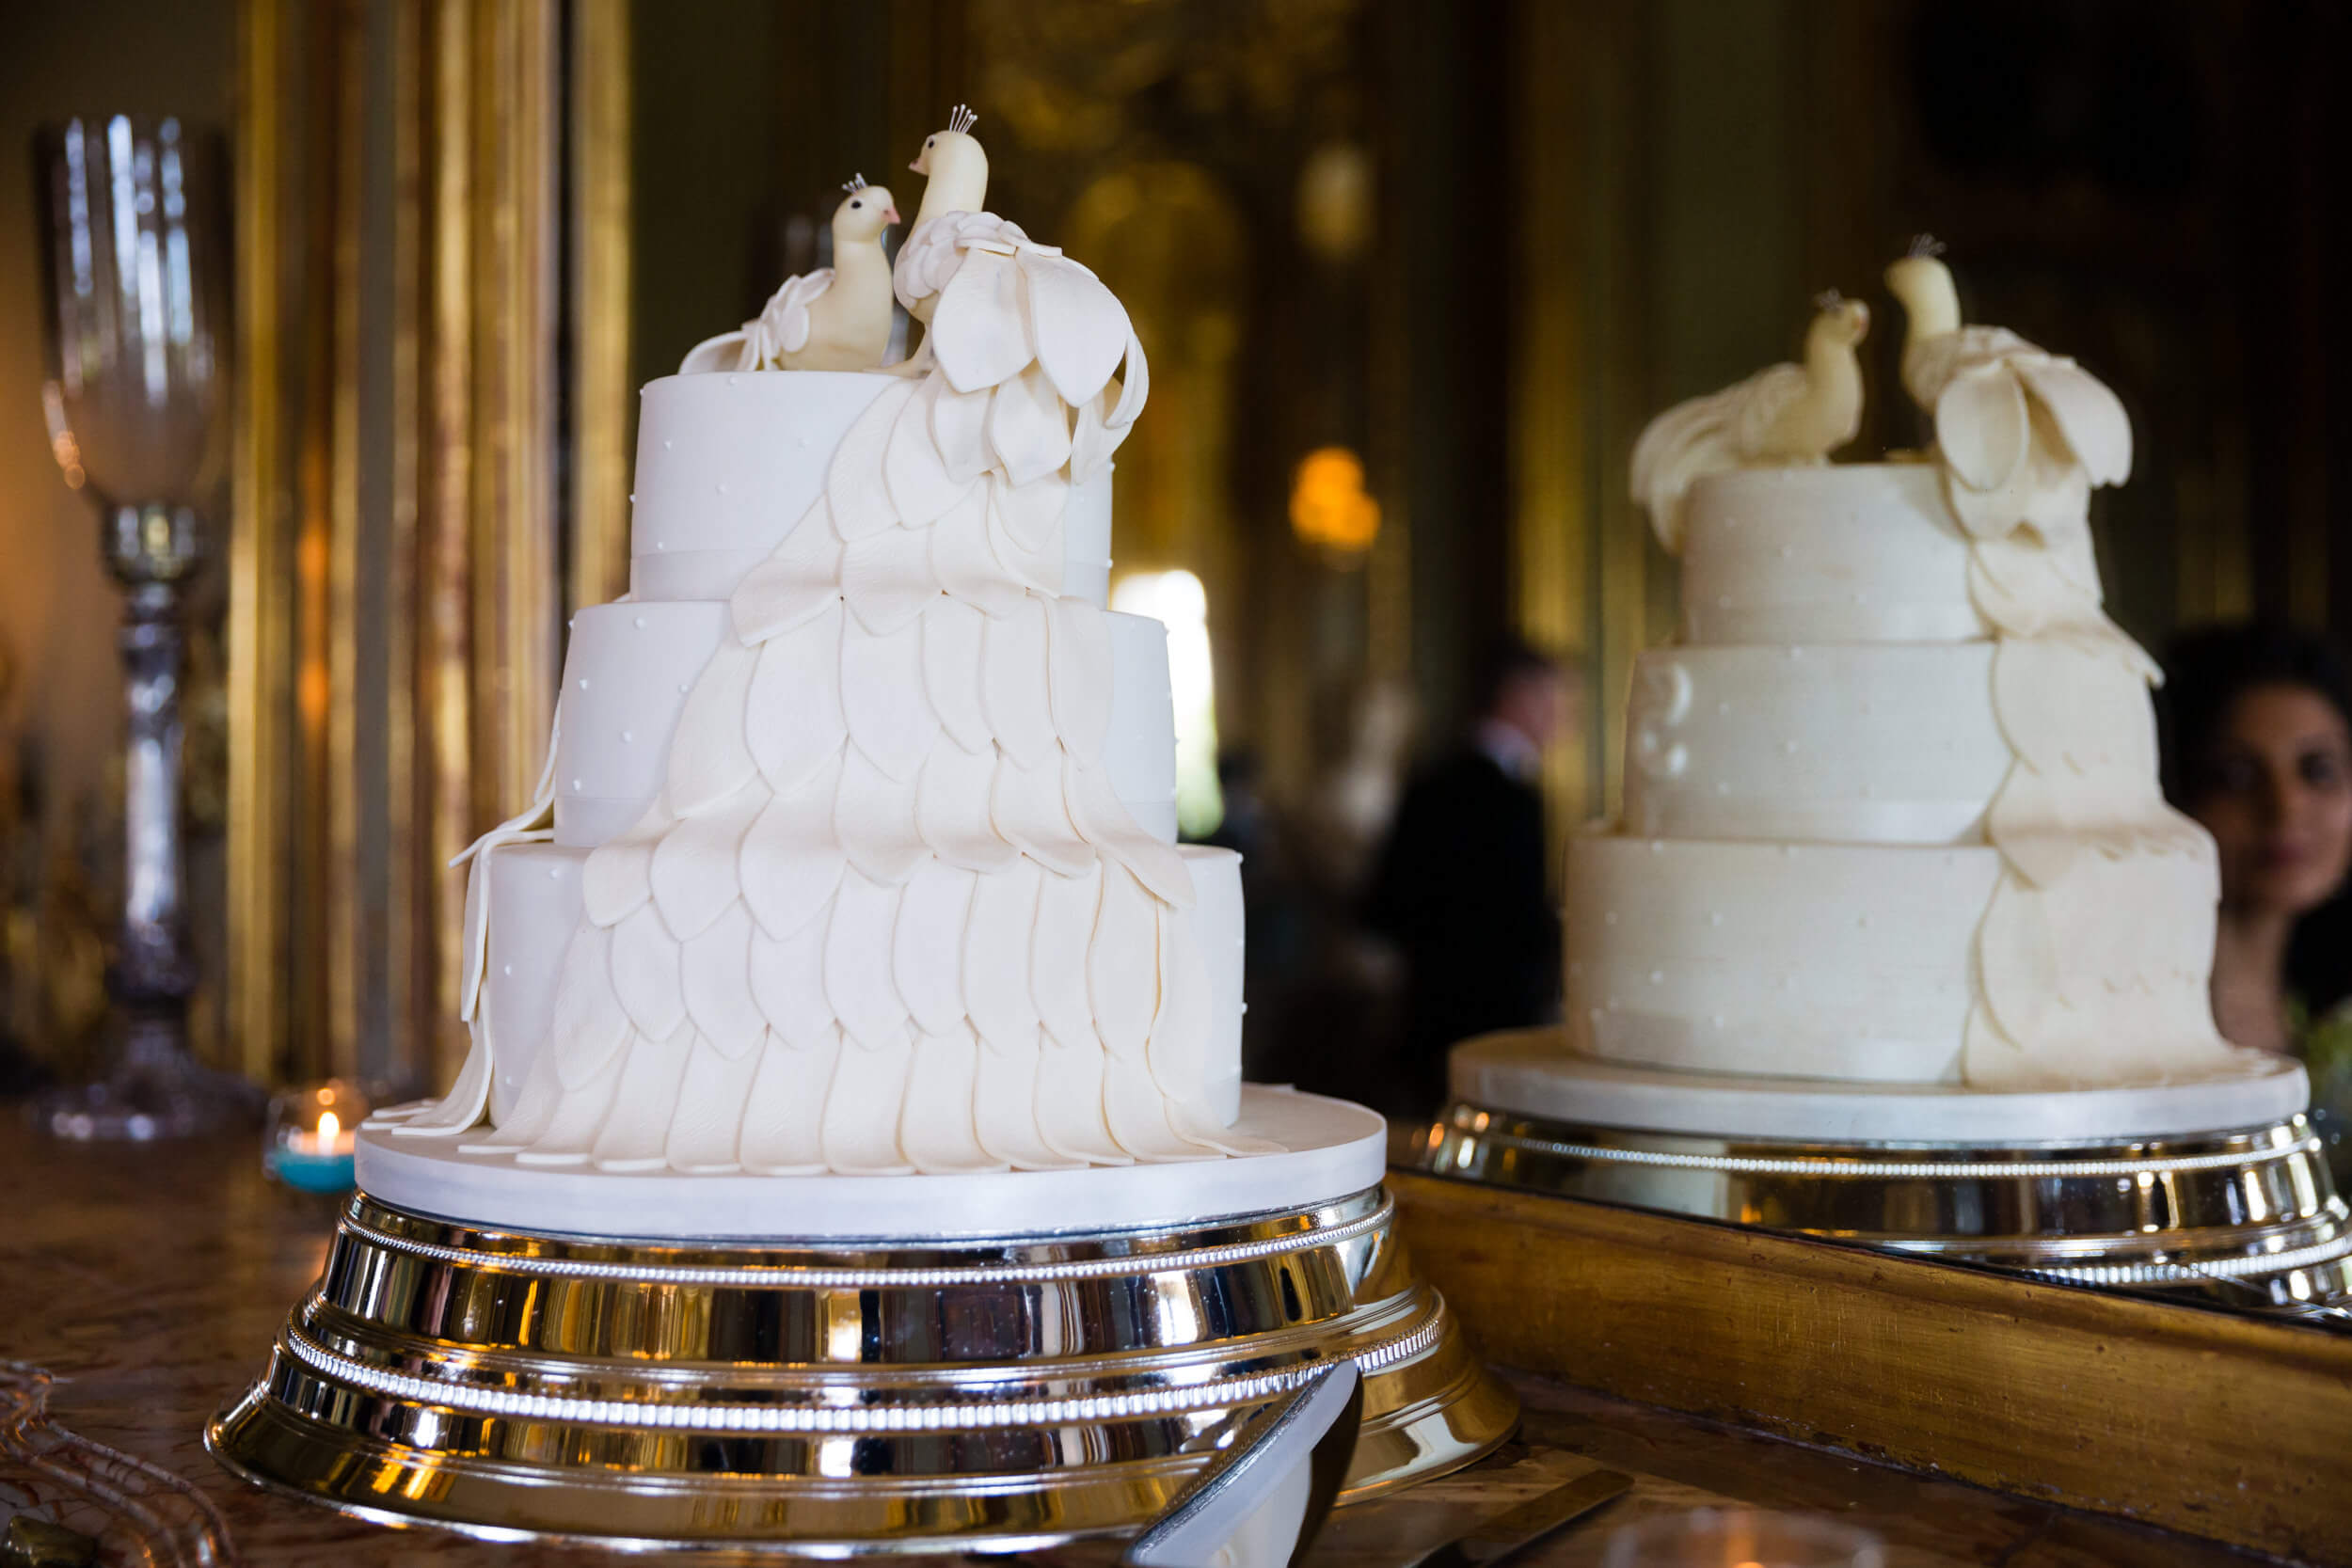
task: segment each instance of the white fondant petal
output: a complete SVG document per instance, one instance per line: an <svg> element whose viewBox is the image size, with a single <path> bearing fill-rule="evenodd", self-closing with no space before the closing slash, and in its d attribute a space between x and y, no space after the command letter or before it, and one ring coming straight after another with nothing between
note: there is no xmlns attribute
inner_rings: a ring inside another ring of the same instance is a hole
<svg viewBox="0 0 2352 1568"><path fill-rule="evenodd" d="M1004 537L1008 538L1025 563L1064 557L1064 524L1072 483L1068 476L1057 468L1023 483L993 483L989 496Z"/></svg>
<svg viewBox="0 0 2352 1568"><path fill-rule="evenodd" d="M890 440L898 418L917 390L917 382L902 381L882 391L857 420L837 447L828 471L826 493L834 531L845 541L853 541L897 524L899 518L882 475Z"/></svg>
<svg viewBox="0 0 2352 1568"><path fill-rule="evenodd" d="M750 966L750 948L755 927L747 909L739 902L700 936L685 945L680 960L686 1008L703 1037L720 1053L732 1059L750 1056L767 1031L767 1020L753 992Z"/></svg>
<svg viewBox="0 0 2352 1568"><path fill-rule="evenodd" d="M750 743L758 769L771 790L780 796L796 792L840 753L849 732L841 703L840 657L844 613L837 602L821 614L763 643L748 696L747 711L751 718Z"/></svg>
<svg viewBox="0 0 2352 1568"><path fill-rule="evenodd" d="M870 632L853 618L845 625L841 659L841 703L852 746L888 778L912 785L939 736L940 721L928 701L923 675L921 626L911 622L885 636Z"/></svg>
<svg viewBox="0 0 2352 1568"><path fill-rule="evenodd" d="M598 1168L615 1173L665 1168L668 1130L676 1112L687 1061L693 1046L694 1031L688 1023L662 1040L636 1035L631 1040L612 1102L592 1148L591 1158Z"/></svg>
<svg viewBox="0 0 2352 1568"><path fill-rule="evenodd" d="M1113 436L1113 447L1140 414L1149 394L1149 368L1143 346L1131 329L1127 341L1124 365L1125 372L1118 399L1105 422Z"/></svg>
<svg viewBox="0 0 2352 1568"><path fill-rule="evenodd" d="M754 997L772 1031L790 1047L803 1050L815 1048L837 1022L824 988L824 953L830 922L820 918L808 921L800 929L780 941L756 928L751 940L749 962Z"/></svg>
<svg viewBox="0 0 2352 1568"><path fill-rule="evenodd" d="M704 340L688 352L680 363L678 374L692 374L737 371L753 368L742 363L747 337L746 330L738 329Z"/></svg>
<svg viewBox="0 0 2352 1568"><path fill-rule="evenodd" d="M930 705L952 741L969 752L989 751L993 737L981 699L980 671L985 618L975 607L940 594L924 612L922 634L924 689Z"/></svg>
<svg viewBox="0 0 2352 1568"><path fill-rule="evenodd" d="M901 630L941 597L941 586L931 565L931 541L928 531L898 529L869 536L848 546L842 565L843 595L864 629L879 636Z"/></svg>
<svg viewBox="0 0 2352 1568"><path fill-rule="evenodd" d="M1009 864L1020 853L993 826L992 802L998 755L993 745L978 752L967 752L955 746L937 746L927 763L917 787L916 818L918 836L930 850L949 864L977 872L992 872Z"/></svg>
<svg viewBox="0 0 2352 1568"><path fill-rule="evenodd" d="M421 1111L389 1124L393 1136L447 1137L469 1132L481 1122L488 1101L495 1064L485 1008L470 1028L471 1046L458 1076L446 1095L437 1101L428 1101Z"/></svg>
<svg viewBox="0 0 2352 1568"><path fill-rule="evenodd" d="M1014 485L1025 485L1062 469L1071 457L1070 412L1041 368L1033 365L998 388L988 415L988 436L998 471Z"/></svg>
<svg viewBox="0 0 2352 1568"><path fill-rule="evenodd" d="M1062 401L1073 405L1087 403L1103 391L1120 364L1131 333L1127 313L1113 293L1086 267L1066 258L1031 248L1023 250L1017 259L1026 277L1038 361Z"/></svg>
<svg viewBox="0 0 2352 1568"><path fill-rule="evenodd" d="M898 1131L914 1061L914 1040L902 1031L898 1037L862 1049L854 1039L838 1053L826 1099L820 1135L826 1164L835 1172L855 1175L905 1175L914 1170L898 1143Z"/></svg>
<svg viewBox="0 0 2352 1568"><path fill-rule="evenodd" d="M859 752L852 748L844 768L834 808L834 829L849 864L874 882L894 885L903 882L930 854L919 832L916 818L916 786L913 779L902 783L876 768Z"/></svg>
<svg viewBox="0 0 2352 1568"><path fill-rule="evenodd" d="M2029 431L2027 409L2023 388L2010 366L1996 361L1962 372L1943 388L1934 411L1937 442L1949 470L1965 487L1981 492L1998 489L2010 483L2025 463Z"/></svg>
<svg viewBox="0 0 2352 1568"><path fill-rule="evenodd" d="M814 1040L798 1049L771 1034L759 1054L757 1069L744 1104L738 1157L744 1171L763 1175L814 1174L826 1170L821 1135L823 1113L842 1041L838 1026L829 1025Z"/></svg>
<svg viewBox="0 0 2352 1568"><path fill-rule="evenodd" d="M1025 1040L988 1041L978 1056L975 1087L975 1124L977 1140L992 1158L1024 1170L1071 1169L1084 1166L1086 1160L1057 1153L1041 1137L1037 1119L1037 1100L1041 1072L1041 1050L1034 1030Z"/></svg>
<svg viewBox="0 0 2352 1568"><path fill-rule="evenodd" d="M976 879L961 944L961 992L965 1011L983 1041L993 1048L1033 1041L1040 1022L1028 982L1031 943L1037 924L1041 874L1036 864L1023 859L1005 870Z"/></svg>
<svg viewBox="0 0 2352 1568"><path fill-rule="evenodd" d="M927 341L936 355L939 367L952 388L965 393L1004 384L1034 360L1024 281L1019 269L1009 257L984 251L968 251L940 294Z"/></svg>
<svg viewBox="0 0 2352 1568"><path fill-rule="evenodd" d="M987 488L977 485L971 495L930 530L932 570L947 594L993 617L1017 612L1029 597L1025 580L1012 573L998 557L989 536Z"/></svg>
<svg viewBox="0 0 2352 1568"><path fill-rule="evenodd" d="M629 1019L613 990L611 977L611 932L593 926L581 926L567 945L558 977L545 1054L552 1058L562 1087L574 1091L594 1078L610 1061L632 1029Z"/></svg>
<svg viewBox="0 0 2352 1568"><path fill-rule="evenodd" d="M1084 484L1095 479L1107 465L1124 433L1114 433L1107 427L1106 417L1112 393L1108 388L1077 407L1068 473L1073 484Z"/></svg>
<svg viewBox="0 0 2352 1568"><path fill-rule="evenodd" d="M683 707L671 743L665 800L670 812L689 819L719 806L756 774L757 765L749 744L748 694L758 658L756 648L725 638L695 682Z"/></svg>
<svg viewBox="0 0 2352 1568"><path fill-rule="evenodd" d="M1052 706L1048 607L1045 600L1031 595L1020 610L985 623L979 666L981 701L991 732L1008 755L1025 768L1037 769L1056 761L1057 739Z"/></svg>
<svg viewBox="0 0 2352 1568"><path fill-rule="evenodd" d="M833 905L826 931L823 975L826 996L850 1038L851 1054L906 1044L909 1016L893 979L888 956L901 891L898 887L878 885L852 870L845 875Z"/></svg>
<svg viewBox="0 0 2352 1568"><path fill-rule="evenodd" d="M1147 1057L1153 1080L1170 1100L1184 1104L1205 1101L1208 981L1205 965L1192 933L1190 912L1158 903L1158 1009L1152 1025Z"/></svg>
<svg viewBox="0 0 2352 1568"><path fill-rule="evenodd" d="M969 1173L1005 1168L1009 1163L993 1157L983 1149L977 1138L975 1109L979 1051L977 1039L960 1018L948 1031L917 1036L899 1127L898 1144L908 1163L923 1173Z"/></svg>
<svg viewBox="0 0 2352 1568"><path fill-rule="evenodd" d="M959 482L977 480L989 467L993 457L987 443L986 421L993 388L985 388L966 393L957 391L941 377L935 384L930 428L949 479Z"/></svg>
<svg viewBox="0 0 2352 1568"><path fill-rule="evenodd" d="M820 497L770 556L744 574L730 597L730 615L738 640L754 644L790 629L832 608L839 598L845 546L832 527L826 501Z"/></svg>
<svg viewBox="0 0 2352 1568"><path fill-rule="evenodd" d="M931 429L934 404L944 384L938 377L926 377L900 410L889 439L883 473L889 495L902 528L917 528L930 524L957 503L974 482L974 475L959 479L952 475Z"/></svg>
<svg viewBox="0 0 2352 1568"><path fill-rule="evenodd" d="M667 833L654 853L649 873L654 903L673 935L682 942L700 934L742 895L739 854L750 827L772 800L771 793L755 772L752 782L701 816L679 822Z"/></svg>
<svg viewBox="0 0 2352 1568"><path fill-rule="evenodd" d="M1077 877L1046 876L1041 881L1032 945L1030 982L1034 1006L1049 1037L1064 1046L1100 1053L1087 984L1088 960L1101 897L1102 865L1100 860Z"/></svg>
<svg viewBox="0 0 2352 1568"><path fill-rule="evenodd" d="M2117 394L2071 359L2053 357L2020 357L2016 370L2036 399L2047 409L2072 454L2087 471L2090 483L2097 484L2121 484L2128 479L2133 457L2133 436L2128 417Z"/></svg>
<svg viewBox="0 0 2352 1568"><path fill-rule="evenodd" d="M1074 757L1092 760L1102 757L1109 723L1112 691L1112 659L1109 628L1102 611L1086 599L1072 597L1052 601L1049 630L1051 705L1054 725L1064 747Z"/></svg>
<svg viewBox="0 0 2352 1568"><path fill-rule="evenodd" d="M527 1072L510 1116L486 1135L458 1144L460 1154L510 1153L528 1147L551 1126L557 1109L567 1098L550 1053L540 1051Z"/></svg>
<svg viewBox="0 0 2352 1568"><path fill-rule="evenodd" d="M592 850L582 871L583 906L590 920L599 925L612 926L651 897L651 861L655 850L675 822L663 802L658 798L628 832Z"/></svg>
<svg viewBox="0 0 2352 1568"><path fill-rule="evenodd" d="M2013 871L2004 870L1979 933L1979 969L1984 1002L2000 1032L2022 1042L2044 1037L2044 1021L2058 990L2058 941L2047 915L2044 898Z"/></svg>
<svg viewBox="0 0 2352 1568"><path fill-rule="evenodd" d="M844 766L838 755L820 766L800 789L788 796L780 795L757 816L742 841L739 868L743 899L767 935L782 940L803 929L822 911L840 881L847 861L834 830L833 812Z"/></svg>
<svg viewBox="0 0 2352 1568"><path fill-rule="evenodd" d="M1153 1022L1159 1011L1158 904L1147 889L1120 865L1105 863L1093 936L1089 947L1087 975L1091 1012L1106 1051L1114 1058L1144 1063ZM1135 1148L1122 1134L1121 1147Z"/></svg>
<svg viewBox="0 0 2352 1568"><path fill-rule="evenodd" d="M931 1036L948 1035L962 1026L966 1014L961 986L963 939L976 882L975 874L934 859L928 859L904 886L890 957L897 986L919 1029Z"/></svg>
<svg viewBox="0 0 2352 1568"><path fill-rule="evenodd" d="M1136 1160L1149 1163L1174 1163L1216 1158L1217 1150L1190 1141L1178 1132L1169 1116L1169 1108L1141 1057L1128 1060L1114 1054L1104 1061L1104 1107L1110 1132L1119 1145Z"/></svg>
<svg viewBox="0 0 2352 1568"><path fill-rule="evenodd" d="M986 518L989 554L1010 575L1038 594L1050 598L1061 594L1067 560L1057 532L1048 548L1031 550L1013 535L1004 505L1011 492L1003 475L992 475L986 486L989 501ZM1043 486L1050 495L1063 483L1059 474L1050 474L1032 482L1032 488ZM1013 498L1009 504L1017 509L1026 504L1027 498Z"/></svg>
<svg viewBox="0 0 2352 1568"><path fill-rule="evenodd" d="M498 1147L485 1151L502 1151L512 1148L516 1163L527 1165L575 1165L586 1163L619 1089L629 1051L616 1047L593 1077L576 1085L558 1085L554 1094L531 1109L529 1142L516 1148L504 1135L487 1142ZM633 1035L624 1035L623 1048L633 1042ZM483 1147L461 1145L461 1152Z"/></svg>
<svg viewBox="0 0 2352 1568"><path fill-rule="evenodd" d="M1107 1165L1131 1164L1133 1159L1111 1133L1104 1112L1103 1093L1105 1058L1100 1042L1089 1031L1085 1037L1068 1044L1048 1035L1043 1042L1037 1077L1036 1119L1039 1135L1050 1149L1071 1160Z"/></svg>
<svg viewBox="0 0 2352 1568"><path fill-rule="evenodd" d="M757 1048L729 1055L706 1037L694 1040L686 1064L677 1102L665 1140L663 1156L669 1167L685 1173L723 1174L740 1169L739 1148L747 1103L763 1054ZM765 1043L764 1031L755 1044Z"/></svg>
<svg viewBox="0 0 2352 1568"><path fill-rule="evenodd" d="M1154 896L1181 908L1191 908L1197 895L1181 854L1136 825L1118 799L1103 769L1081 766L1073 756L1065 756L1064 782L1068 815L1083 840L1130 870Z"/></svg>
<svg viewBox="0 0 2352 1568"><path fill-rule="evenodd" d="M637 1031L653 1037L667 1037L686 1016L686 1003L680 973L680 943L671 933L657 909L648 903L613 927L610 958L612 988Z"/></svg>
<svg viewBox="0 0 2352 1568"><path fill-rule="evenodd" d="M999 756L991 801L991 818L996 832L1045 867L1064 877L1082 874L1096 861L1095 849L1076 832L1059 784L1061 769L1052 759L1036 769L1025 768L1008 753Z"/></svg>

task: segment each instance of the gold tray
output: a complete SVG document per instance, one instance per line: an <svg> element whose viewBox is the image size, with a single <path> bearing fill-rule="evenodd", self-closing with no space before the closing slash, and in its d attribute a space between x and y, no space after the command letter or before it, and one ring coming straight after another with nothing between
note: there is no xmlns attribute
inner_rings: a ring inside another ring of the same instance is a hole
<svg viewBox="0 0 2352 1568"><path fill-rule="evenodd" d="M1473 1360L1438 1295L1417 1278L1376 1187L1310 1210L1202 1222L1189 1228L959 1243L674 1243L507 1233L421 1216L356 1194L345 1212L320 1283L288 1318L259 1383L206 1428L206 1446L225 1466L257 1483L384 1524L432 1524L489 1539L577 1538L633 1550L726 1546L818 1555L1022 1548L1136 1528L1160 1511L1242 1421L1332 1357L1354 1357L1366 1373L1363 1426L1343 1504L1458 1467L1502 1442L1517 1423L1517 1402Z"/></svg>

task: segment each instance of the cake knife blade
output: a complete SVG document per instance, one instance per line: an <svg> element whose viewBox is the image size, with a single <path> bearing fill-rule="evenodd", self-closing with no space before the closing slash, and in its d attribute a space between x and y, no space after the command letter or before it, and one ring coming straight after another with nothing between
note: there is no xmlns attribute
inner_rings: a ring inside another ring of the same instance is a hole
<svg viewBox="0 0 2352 1568"><path fill-rule="evenodd" d="M1347 1473L1360 1423L1362 1394L1360 1370L1351 1359L1323 1367L1292 1394L1251 1418L1228 1447L1130 1546L1121 1568L1205 1568L1221 1562L1272 1568L1295 1563L1318 1531Z"/></svg>

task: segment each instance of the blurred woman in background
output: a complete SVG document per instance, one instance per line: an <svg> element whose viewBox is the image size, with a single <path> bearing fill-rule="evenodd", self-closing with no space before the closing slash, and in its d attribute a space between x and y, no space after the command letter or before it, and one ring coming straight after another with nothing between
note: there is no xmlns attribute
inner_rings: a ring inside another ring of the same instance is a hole
<svg viewBox="0 0 2352 1568"><path fill-rule="evenodd" d="M2352 684L2335 649L2316 636L2271 625L2245 624L2201 628L2176 641L2166 660L2167 683L2159 695L2167 796L2212 832L2218 847L2222 896L2211 989L2217 1023L2231 1042L2301 1057L2312 1074L2315 1108L2330 1115L2331 1164L2352 1164L2352 1145L2343 1140L2352 1098L2352 970L2342 892L2352 864Z"/></svg>

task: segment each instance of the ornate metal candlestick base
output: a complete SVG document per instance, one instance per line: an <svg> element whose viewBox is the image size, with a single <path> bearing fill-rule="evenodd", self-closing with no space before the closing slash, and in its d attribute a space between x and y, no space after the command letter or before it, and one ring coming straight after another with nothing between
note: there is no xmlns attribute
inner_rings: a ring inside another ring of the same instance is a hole
<svg viewBox="0 0 2352 1568"><path fill-rule="evenodd" d="M2071 1282L2195 1293L2223 1304L2296 1309L2352 1304L2352 1213L2334 1190L2319 1142L2303 1115L2299 1068L2240 1083L2000 1096L1645 1072L1568 1058L1556 1034L1492 1036L1456 1048L1454 1104L1430 1131L1418 1164L1429 1172L2002 1266ZM2201 1116L2234 1125L2199 1131Z"/></svg>
<svg viewBox="0 0 2352 1568"><path fill-rule="evenodd" d="M1343 1502L1458 1466L1500 1442L1517 1423L1516 1402L1470 1356L1439 1297L1415 1278L1377 1187L1309 1208L1152 1230L966 1242L632 1242L503 1232L427 1218L355 1196L317 1290L291 1314L260 1384L207 1429L207 1446L227 1466L259 1483L387 1524L431 1523L485 1538L577 1537L629 1548L724 1546L815 1554L1019 1549L1082 1535L1133 1530L1161 1510L1242 1421L1329 1358L1354 1357L1365 1372L1363 1431Z"/></svg>

